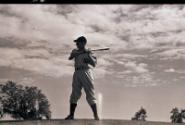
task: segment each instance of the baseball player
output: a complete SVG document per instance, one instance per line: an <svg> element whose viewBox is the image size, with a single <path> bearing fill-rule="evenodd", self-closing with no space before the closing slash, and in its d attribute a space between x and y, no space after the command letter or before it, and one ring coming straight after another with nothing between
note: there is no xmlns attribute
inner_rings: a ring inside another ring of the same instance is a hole
<svg viewBox="0 0 185 125"><path fill-rule="evenodd" d="M94 80L90 65L94 67L95 67L97 63L97 59L96 58L90 50L85 48L87 41L85 37L83 36L81 36L74 40L75 44L76 42L77 49L72 50L69 60L70 60L74 59L75 63L74 65L75 69L75 71L73 75L72 90L72 92L70 98L70 114L64 119L67 120L73 120L74 118L74 113L77 105L77 101L79 100L81 96L81 92L82 88L83 88L86 94L86 99L92 110L94 115L94 119L96 120L100 120L99 119L97 111L97 108L95 94L93 82Z"/></svg>

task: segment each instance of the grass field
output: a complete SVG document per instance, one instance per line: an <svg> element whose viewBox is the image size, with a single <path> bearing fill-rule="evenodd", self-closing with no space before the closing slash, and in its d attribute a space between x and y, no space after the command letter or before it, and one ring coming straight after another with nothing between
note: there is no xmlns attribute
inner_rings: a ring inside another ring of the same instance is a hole
<svg viewBox="0 0 185 125"><path fill-rule="evenodd" d="M50 120L32 120L16 121L0 121L0 125L179 125L179 122L178 124L165 122L157 122L145 121L147 122L139 121L122 120L105 119L98 121L93 120L89 119L85 119L69 120L68 121L61 119L54 119ZM185 124L185 123L181 123L181 124Z"/></svg>

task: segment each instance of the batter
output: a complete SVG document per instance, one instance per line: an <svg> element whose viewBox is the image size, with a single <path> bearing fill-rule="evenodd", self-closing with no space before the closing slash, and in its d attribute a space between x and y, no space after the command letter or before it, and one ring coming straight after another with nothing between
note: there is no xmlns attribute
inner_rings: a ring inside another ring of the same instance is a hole
<svg viewBox="0 0 185 125"><path fill-rule="evenodd" d="M80 36L80 37L73 41L76 43L77 49L72 50L69 59L70 60L74 59L75 61L74 68L75 66L75 71L73 75L72 90L72 92L70 98L70 114L64 119L69 120L73 120L74 118L74 114L77 104L77 103L80 98L82 93L81 92L82 88L83 88L86 94L86 99L91 108L93 112L94 118L95 120L99 120L98 114L97 112L97 108L95 94L94 86L93 84L94 80L92 72L90 65L94 67L95 67L97 63L97 59L96 58L91 51L85 48L85 46L87 42L86 38L84 36Z"/></svg>

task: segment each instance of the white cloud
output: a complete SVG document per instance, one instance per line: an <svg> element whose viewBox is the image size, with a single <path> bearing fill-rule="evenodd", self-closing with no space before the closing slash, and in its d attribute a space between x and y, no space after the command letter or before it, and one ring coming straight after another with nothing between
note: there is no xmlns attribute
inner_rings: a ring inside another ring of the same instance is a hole
<svg viewBox="0 0 185 125"><path fill-rule="evenodd" d="M127 75L124 77L124 85L128 87L137 87L139 86L144 87L148 87L160 85L162 84L162 81L156 79L155 80L151 74L143 73L145 74L135 75L131 76Z"/></svg>
<svg viewBox="0 0 185 125"><path fill-rule="evenodd" d="M179 70L172 68L168 68L170 69L165 69L164 72L171 73L175 73L178 74L176 73L180 74L184 74L185 72L183 69L177 69ZM181 77L181 76L180 75L180 77Z"/></svg>
<svg viewBox="0 0 185 125"><path fill-rule="evenodd" d="M146 55L134 53L124 53L120 52L113 57L116 58L120 60L126 60L124 61L129 60L136 60L138 58L145 58L146 56Z"/></svg>
<svg viewBox="0 0 185 125"><path fill-rule="evenodd" d="M172 49L168 49L161 52L157 52L159 53L155 54L163 58L164 59L168 59L172 60L177 59L183 59L184 61L185 57L185 54L184 56L185 50L182 48L170 48Z"/></svg>
<svg viewBox="0 0 185 125"><path fill-rule="evenodd" d="M175 69L171 68L170 69L166 69L165 72L175 72Z"/></svg>
<svg viewBox="0 0 185 125"><path fill-rule="evenodd" d="M1 57L3 57L0 60L0 66L8 66L10 67L23 69L36 72L47 76L58 77L60 77L66 74L72 74L73 70L72 66L66 66L67 58L62 57L64 58L59 59L50 55L48 56L46 51L40 50L42 51L29 51L27 52L24 50L5 48L0 48ZM25 54L27 57L30 52L31 54L30 56L42 56L45 54L50 59L34 58L25 58ZM68 63L70 63L69 60Z"/></svg>
<svg viewBox="0 0 185 125"><path fill-rule="evenodd" d="M125 67L135 73L144 73L148 72L147 65L147 64L142 63L136 64L136 62L127 62L125 65Z"/></svg>
<svg viewBox="0 0 185 125"><path fill-rule="evenodd" d="M168 5L160 5L156 6L152 5L0 5L0 20L1 32L0 37L5 39L8 37L15 41L16 46L12 48L8 48L9 44L8 43L6 48L1 47L0 50L1 53L0 66L10 66L16 68L20 68L56 77L72 73L73 71L72 63L66 59L71 49L75 48L74 39L80 35L85 35L88 40L88 47L92 48L93 47L110 47L109 57L100 56L98 60L99 62L96 69L99 74L98 76L103 76L107 74L106 70L115 65L121 66L120 71L124 66L126 74L136 73L140 74L149 72L149 64L140 63L136 60L143 58L147 59L146 52L140 55L134 50L151 49L160 48L164 45L169 48L164 51L155 53L153 57L159 57L172 59L184 59L184 50L180 49L178 47L185 44L184 39L184 31L185 27L184 22L185 18L184 13L185 9L184 6L176 5L172 6ZM131 55L126 53L130 50L134 51ZM178 49L173 49L169 47L177 47Z"/></svg>
<svg viewBox="0 0 185 125"><path fill-rule="evenodd" d="M153 85L149 83L152 82L153 79L152 79L150 75L144 74L146 75L134 76L133 76L132 80L133 84L141 85L144 84L145 86L149 85Z"/></svg>
<svg viewBox="0 0 185 125"><path fill-rule="evenodd" d="M55 46L62 44L68 44L67 41L71 41L79 35L84 34L89 38L89 41L94 41L100 43L104 45L110 45L114 47L112 48L119 49L124 48L128 46L132 48L150 48L154 47L156 42L156 38L146 34L160 32L166 32L178 30L185 28L183 15L184 9L180 10L179 11L178 6L167 6L155 7L143 5L102 5L104 6L96 5L68 5L64 6L48 5L43 6L41 5L6 5L9 10L2 6L1 5L1 9L5 13L0 15L0 18L2 18L1 23L2 34L6 36L12 36L12 35L26 39L33 40L38 40L43 39L51 42ZM119 23L115 22L114 18L120 18L121 20ZM125 41L121 38L125 36L131 37ZM171 36L175 36L178 34L174 34L164 38L164 40ZM150 19L152 14L152 16L155 20ZM170 14L172 16L163 16ZM129 20L126 20L125 17L128 17ZM146 16L150 14L150 17ZM162 37L160 41L163 41ZM174 41L168 41L170 43ZM121 15L123 13L126 15Z"/></svg>
<svg viewBox="0 0 185 125"><path fill-rule="evenodd" d="M62 64L59 65L55 64L51 61L43 59L22 59L15 61L13 66L17 68L19 68L32 71L48 76L56 77L60 77L66 74L71 75L73 71L73 68L69 66L65 66Z"/></svg>
<svg viewBox="0 0 185 125"><path fill-rule="evenodd" d="M0 60L0 65L3 66L8 66L13 65L11 64L15 61L14 60L23 58L23 56L18 49L14 49L0 48L1 57Z"/></svg>

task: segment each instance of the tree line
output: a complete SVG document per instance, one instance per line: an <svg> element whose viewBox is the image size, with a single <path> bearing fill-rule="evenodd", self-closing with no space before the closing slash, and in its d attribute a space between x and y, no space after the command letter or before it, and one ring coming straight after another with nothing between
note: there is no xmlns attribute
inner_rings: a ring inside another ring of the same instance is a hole
<svg viewBox="0 0 185 125"><path fill-rule="evenodd" d="M4 84L1 84L0 87L0 116L1 118L7 114L11 116L12 118L20 120L37 119L50 119L51 117L50 105L48 100L46 96L43 94L41 90L34 86L24 86L16 83L12 81L8 81Z"/></svg>
<svg viewBox="0 0 185 125"><path fill-rule="evenodd" d="M30 120L47 119L51 119L51 115L50 106L49 102L47 98L38 87L32 86L24 86L15 82L11 81L8 81L4 84L0 84L0 118L2 118L7 114L11 116L13 118L19 120ZM183 119L185 119L185 111L184 109L180 111L177 107L176 107L172 109L170 118L172 123L183 123ZM134 117L131 118L131 120L137 120L146 121L147 113L146 109L142 108L141 106L140 110L135 113Z"/></svg>
<svg viewBox="0 0 185 125"><path fill-rule="evenodd" d="M174 108L170 111L171 114L170 119L172 123L183 123L183 119L185 119L185 109L182 109L180 110L176 107ZM131 120L135 120L146 121L147 113L146 108L145 110L142 106L139 111L135 113L134 117L131 118Z"/></svg>

